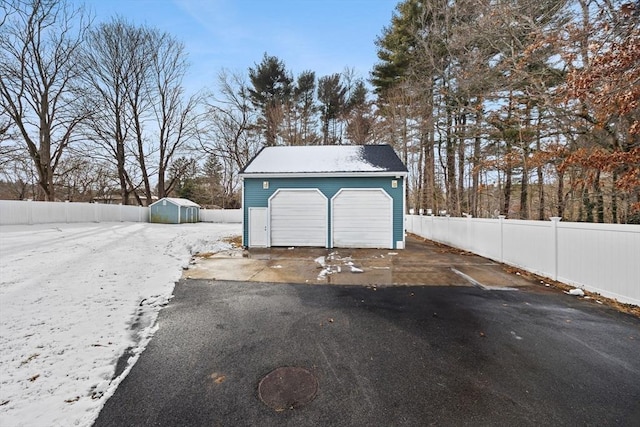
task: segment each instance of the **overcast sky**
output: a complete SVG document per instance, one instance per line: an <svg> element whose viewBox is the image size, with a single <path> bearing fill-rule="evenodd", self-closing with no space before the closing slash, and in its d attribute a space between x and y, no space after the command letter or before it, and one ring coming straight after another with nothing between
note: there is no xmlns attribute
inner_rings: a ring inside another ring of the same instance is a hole
<svg viewBox="0 0 640 427"><path fill-rule="evenodd" d="M260 62L265 52L284 61L287 69L296 75L305 70L315 71L318 77L344 71L346 67L354 69L357 75L366 79L377 60L375 40L390 23L391 17L398 0L71 0L78 4L84 3L95 13L97 22L110 20L114 16L119 15L136 24L145 24L170 33L185 43L191 65L190 74L185 85L189 91L207 86L213 88L217 74L223 68L246 73L247 69Z"/></svg>

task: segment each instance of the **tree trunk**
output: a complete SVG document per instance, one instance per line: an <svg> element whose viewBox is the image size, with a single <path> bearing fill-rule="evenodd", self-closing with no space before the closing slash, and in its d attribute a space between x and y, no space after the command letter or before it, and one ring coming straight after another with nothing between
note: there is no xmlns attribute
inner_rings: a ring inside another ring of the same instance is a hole
<svg viewBox="0 0 640 427"><path fill-rule="evenodd" d="M512 176L511 153L513 148L512 143L511 135L505 135L505 174L504 197L502 210L502 214L508 217L510 210L510 201L512 186ZM513 113L513 94L510 90L509 95L509 99L507 117L507 126L511 126L511 120Z"/></svg>
<svg viewBox="0 0 640 427"><path fill-rule="evenodd" d="M457 198L456 193L456 139L454 134L453 136L453 115L449 108L447 108L446 148L446 185L447 189L446 200L446 204L448 213L453 214L456 207L456 202Z"/></svg>
<svg viewBox="0 0 640 427"><path fill-rule="evenodd" d="M118 178L120 186L120 190L121 202L124 206L129 204L129 192L127 173L125 167L125 149L123 141L116 141L116 161Z"/></svg>
<svg viewBox="0 0 640 427"><path fill-rule="evenodd" d="M604 199L602 190L600 184L600 169L596 173L596 174L593 186L594 186L595 199L596 199L594 206L596 210L596 218L595 218L598 223L604 223Z"/></svg>
<svg viewBox="0 0 640 427"><path fill-rule="evenodd" d="M523 159L523 168L521 182L520 207L520 219L529 219L528 191L528 178L527 156L529 152L525 151Z"/></svg>
<svg viewBox="0 0 640 427"><path fill-rule="evenodd" d="M611 198L612 220L613 223L620 223L620 219L618 217L618 203L617 186L617 182L618 176L615 170L612 174L612 194Z"/></svg>
<svg viewBox="0 0 640 427"><path fill-rule="evenodd" d="M545 220L545 202L544 179L544 171L542 163L536 168L537 172L538 200L538 220ZM540 126L537 127L536 134L536 152L539 153L541 149L541 143Z"/></svg>
<svg viewBox="0 0 640 427"><path fill-rule="evenodd" d="M424 200L424 192L423 187L425 182L424 177L425 170L424 163L425 165L424 157L425 155L423 147L424 145L424 134L421 133L420 138L420 146L418 158L418 176L416 181L415 196L415 202L414 206L419 209L425 209Z"/></svg>
<svg viewBox="0 0 640 427"><path fill-rule="evenodd" d="M468 210L468 203L465 203L464 194L465 162L465 143L466 121L466 115L463 111L458 114L456 130L458 145L458 182L456 206L456 214L460 215L463 211Z"/></svg>
<svg viewBox="0 0 640 427"><path fill-rule="evenodd" d="M591 201L589 194L588 186L583 183L581 193L582 202L580 207L579 216L579 221L584 221L590 223L594 223L593 210L594 205Z"/></svg>
<svg viewBox="0 0 640 427"><path fill-rule="evenodd" d="M482 99L478 98L476 108L475 123L476 127L474 140L473 155L472 179L471 200L471 208L470 206L471 213L474 217L478 217L478 207L480 170L481 141L480 128L480 124L482 123L483 117L481 105L482 105Z"/></svg>
<svg viewBox="0 0 640 427"><path fill-rule="evenodd" d="M564 206L565 208L564 199L564 172L557 169L557 177L558 181L557 186L557 205L556 216L562 218L564 215Z"/></svg>
<svg viewBox="0 0 640 427"><path fill-rule="evenodd" d="M432 209L432 212L436 212L437 207L435 201L435 170L434 145L434 136L433 121L431 118L430 123L430 128L424 137L424 142L422 148L421 148L424 153L423 176L423 182L422 186L423 190L423 201L425 209Z"/></svg>

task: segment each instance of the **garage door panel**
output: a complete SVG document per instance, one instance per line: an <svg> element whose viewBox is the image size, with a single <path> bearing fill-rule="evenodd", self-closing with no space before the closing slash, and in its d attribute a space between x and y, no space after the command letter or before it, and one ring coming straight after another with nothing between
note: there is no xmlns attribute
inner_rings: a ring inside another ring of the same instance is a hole
<svg viewBox="0 0 640 427"><path fill-rule="evenodd" d="M382 189L344 189L332 199L332 234L334 247L356 247L393 248L392 236L393 222L392 206L393 202L389 195Z"/></svg>
<svg viewBox="0 0 640 427"><path fill-rule="evenodd" d="M269 202L270 212L270 224L271 246L314 246L325 247L327 238L327 198L317 190L313 189L304 190L282 189L273 195Z"/></svg>

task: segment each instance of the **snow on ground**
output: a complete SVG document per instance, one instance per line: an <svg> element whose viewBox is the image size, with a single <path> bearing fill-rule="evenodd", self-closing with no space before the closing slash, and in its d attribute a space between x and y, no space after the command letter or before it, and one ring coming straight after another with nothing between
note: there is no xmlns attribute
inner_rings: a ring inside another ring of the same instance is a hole
<svg viewBox="0 0 640 427"><path fill-rule="evenodd" d="M241 224L192 224L170 225L142 223L104 223L100 224L55 224L0 227L0 426L90 426L107 399L127 373L157 328L155 321L159 311L171 298L174 285L194 253L225 250L231 247L220 238L241 234ZM122 360L129 363L117 364L123 354Z"/></svg>

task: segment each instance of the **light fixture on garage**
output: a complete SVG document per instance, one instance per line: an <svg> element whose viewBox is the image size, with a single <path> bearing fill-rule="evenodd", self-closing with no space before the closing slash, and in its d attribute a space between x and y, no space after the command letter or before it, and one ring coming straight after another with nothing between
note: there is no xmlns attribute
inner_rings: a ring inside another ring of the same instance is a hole
<svg viewBox="0 0 640 427"><path fill-rule="evenodd" d="M268 189L269 187L269 181L263 181L263 189Z"/></svg>
<svg viewBox="0 0 640 427"><path fill-rule="evenodd" d="M398 181L396 180L392 180L391 183L391 187L393 188L397 188L398 186Z"/></svg>

